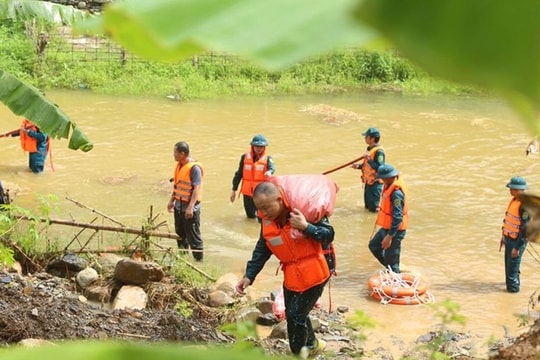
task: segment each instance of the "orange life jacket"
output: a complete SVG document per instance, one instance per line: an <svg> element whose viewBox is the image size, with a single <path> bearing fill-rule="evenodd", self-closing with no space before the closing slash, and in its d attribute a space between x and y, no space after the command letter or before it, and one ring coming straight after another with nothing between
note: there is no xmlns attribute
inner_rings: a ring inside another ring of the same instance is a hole
<svg viewBox="0 0 540 360"><path fill-rule="evenodd" d="M509 203L503 220L503 224L502 229L503 235L509 237L513 239L517 239L520 231L521 219L519 211L521 203L518 199L512 198Z"/></svg>
<svg viewBox="0 0 540 360"><path fill-rule="evenodd" d="M284 284L285 288L297 292L302 292L316 285L321 284L329 278L330 273L325 256L325 251L320 243L308 237L291 237L291 226L289 220L282 229L279 225L278 220L271 221L267 219L262 219L262 234L270 251L279 259L284 273ZM288 208L288 203L282 190L280 189L283 200Z"/></svg>
<svg viewBox="0 0 540 360"><path fill-rule="evenodd" d="M259 183L265 180L264 174L267 170L267 163L268 159L264 151L256 162L254 162L252 151L251 150L245 154L243 162L242 184L241 189L242 194L252 196L255 188Z"/></svg>
<svg viewBox="0 0 540 360"><path fill-rule="evenodd" d="M404 194L403 219L398 229L399 230L403 230L407 229L408 223L408 194L403 182L398 178L389 186L383 189L382 197L379 211L377 217L376 224L387 230L390 229L392 222L392 205L391 196L394 191L398 189L402 190Z"/></svg>
<svg viewBox="0 0 540 360"><path fill-rule="evenodd" d="M372 185L376 182L382 182L376 179L377 169L374 169L369 163L368 159L375 160L376 152L383 147L380 146L374 146L369 152L369 157L365 157L363 161L362 170L362 182L368 185Z"/></svg>
<svg viewBox="0 0 540 360"><path fill-rule="evenodd" d="M20 130L19 134L21 146L24 151L29 152L37 152L37 140L34 138L28 135L28 133ZM34 131L38 131L38 129L33 123L26 119L24 119L22 123L22 127L28 130Z"/></svg>
<svg viewBox="0 0 540 360"><path fill-rule="evenodd" d="M187 164L182 165L178 163L175 170L174 179L174 199L184 202L189 203L192 197L193 189L190 176L191 168L196 165L200 167L201 171L201 178L203 174L203 168L200 162L190 160ZM202 188L199 194L199 199L195 199L198 201L202 201Z"/></svg>

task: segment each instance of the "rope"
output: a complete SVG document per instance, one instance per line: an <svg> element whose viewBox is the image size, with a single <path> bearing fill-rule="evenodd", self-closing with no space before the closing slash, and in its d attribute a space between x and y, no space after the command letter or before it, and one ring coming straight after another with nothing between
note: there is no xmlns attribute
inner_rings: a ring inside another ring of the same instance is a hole
<svg viewBox="0 0 540 360"><path fill-rule="evenodd" d="M427 291L422 294L420 294L418 290L421 280L420 276L414 274L414 279L411 283L403 279L401 274L393 272L390 268L379 271L379 284L372 287L372 296L376 294L375 298L379 298L382 304L396 303L405 304L423 304L434 303L435 299L433 295ZM398 296L395 294L399 288L413 289L413 296ZM387 294L384 290L385 287L393 289L392 294Z"/></svg>
<svg viewBox="0 0 540 360"><path fill-rule="evenodd" d="M532 257L535 261L536 263L540 264L540 255L537 250L533 245L532 247L532 243L529 242L529 243L526 249L527 251ZM532 249L533 251L529 250Z"/></svg>
<svg viewBox="0 0 540 360"><path fill-rule="evenodd" d="M50 166L53 172L55 171L54 167L53 162L52 148L50 144L50 136L48 136L47 143L47 151L49 155L49 160Z"/></svg>
<svg viewBox="0 0 540 360"><path fill-rule="evenodd" d="M332 304L331 291L331 287L332 279L331 276L328 282L328 292L329 308L328 312L331 313L332 313Z"/></svg>

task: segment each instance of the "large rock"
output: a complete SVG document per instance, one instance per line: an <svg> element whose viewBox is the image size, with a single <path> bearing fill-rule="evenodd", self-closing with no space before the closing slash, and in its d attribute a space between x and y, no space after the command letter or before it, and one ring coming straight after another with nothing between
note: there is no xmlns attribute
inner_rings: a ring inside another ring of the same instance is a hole
<svg viewBox="0 0 540 360"><path fill-rule="evenodd" d="M272 328L272 330L269 336L269 338L278 339L286 339L288 338L287 329L287 321L285 320L275 324Z"/></svg>
<svg viewBox="0 0 540 360"><path fill-rule="evenodd" d="M128 285L142 285L151 282L158 282L162 280L164 276L164 273L160 265L153 262L141 262L128 259L122 259L117 264L115 270L115 278L121 282Z"/></svg>
<svg viewBox="0 0 540 360"><path fill-rule="evenodd" d="M251 306L249 307L242 308L235 314L236 321L241 322L251 322L256 323L257 318L263 314L256 308Z"/></svg>
<svg viewBox="0 0 540 360"><path fill-rule="evenodd" d="M90 285L84 289L83 294L88 299L93 301L97 301L101 303L109 303L111 296L111 290L108 286L96 285Z"/></svg>
<svg viewBox="0 0 540 360"><path fill-rule="evenodd" d="M113 310L122 310L127 309L140 310L145 308L148 300L148 296L142 288L138 286L127 285L122 287L119 291L114 300L112 306Z"/></svg>
<svg viewBox="0 0 540 360"><path fill-rule="evenodd" d="M90 267L86 267L88 268L84 269L77 274L76 277L77 284L83 289L87 287L99 278L99 276L96 270Z"/></svg>
<svg viewBox="0 0 540 360"><path fill-rule="evenodd" d="M220 290L215 290L217 291L212 291L208 296L208 305L212 307L216 307L227 306L235 303L235 301L230 295L225 292Z"/></svg>
<svg viewBox="0 0 540 360"><path fill-rule="evenodd" d="M68 278L72 277L74 274L79 272L84 269L88 266L88 261L81 257L76 254L71 253L67 253L60 259L56 259L50 262L47 266L46 271L54 276Z"/></svg>
<svg viewBox="0 0 540 360"><path fill-rule="evenodd" d="M269 299L260 299L256 302L255 306L264 314L273 314L273 301Z"/></svg>
<svg viewBox="0 0 540 360"><path fill-rule="evenodd" d="M112 253L101 253L99 257L97 259L97 264L99 273L104 274L110 274L114 273L116 265L118 264L118 262L125 258Z"/></svg>
<svg viewBox="0 0 540 360"><path fill-rule="evenodd" d="M235 296L236 291L235 288L236 284L239 280L238 276L232 273L227 273L223 275L215 282L215 283L212 289L213 290L218 290L222 291L226 293L230 296Z"/></svg>

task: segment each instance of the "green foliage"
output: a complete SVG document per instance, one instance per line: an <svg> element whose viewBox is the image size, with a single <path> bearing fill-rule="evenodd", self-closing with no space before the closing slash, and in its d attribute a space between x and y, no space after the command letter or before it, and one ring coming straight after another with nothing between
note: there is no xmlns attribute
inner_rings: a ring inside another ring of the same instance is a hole
<svg viewBox="0 0 540 360"><path fill-rule="evenodd" d="M0 68L18 77L25 79L29 79L33 71L33 67L37 59L32 41L26 35L24 26L21 22L17 22L10 20L4 20L0 22L0 49Z"/></svg>
<svg viewBox="0 0 540 360"><path fill-rule="evenodd" d="M10 217L9 212L12 206L13 205L2 205L2 210L0 210L0 265L11 265L15 262L13 249L7 245L10 243L10 237L14 227L14 220Z"/></svg>
<svg viewBox="0 0 540 360"><path fill-rule="evenodd" d="M14 114L26 117L37 125L51 136L58 138L69 138L68 148L78 150L87 151L91 150L93 146L83 133L77 127L56 105L47 100L43 94L36 88L28 84L16 75L12 75L0 66L0 99ZM17 58L18 72L28 70L28 63L37 56L30 49L37 49L34 45L28 47L28 43L37 38L37 31L39 25L48 23L69 24L76 20L82 21L88 14L69 6L64 6L40 1L22 0L15 1L5 0L0 0L0 21L7 26L8 30L21 29L23 23L29 39L18 42L22 46L16 46L11 42L7 42L7 47L0 48L0 52L2 59L6 53L4 63L9 68L17 67L13 61L13 57ZM9 38L9 32L1 34L0 38Z"/></svg>
<svg viewBox="0 0 540 360"><path fill-rule="evenodd" d="M93 32L114 34L114 40L123 45L127 49L148 59L173 62L212 50L242 55L258 64L274 70L293 64L315 55L340 47L357 45L359 41L373 38L371 33L351 21L350 12L357 0L297 0L293 2L286 0L221 0L191 1L164 0L157 2L124 1L111 3L97 21L83 23L79 28ZM178 14L182 14L182 21L178 21Z"/></svg>
<svg viewBox="0 0 540 360"><path fill-rule="evenodd" d="M386 84L393 88L419 93L446 91L444 86L425 86L431 79L394 51L382 51L372 52L357 48L342 49L325 54L311 57L288 68L278 71L267 70L241 57L223 53L209 52L175 63L166 63L147 60L128 54L124 63L120 59L120 48L109 39L99 37L91 40L92 48L75 46L61 36L55 36L52 29L46 54L43 58L33 57L33 64L19 76L30 79L41 88L87 89L106 94L140 95L162 97L170 94L181 100L241 95L263 96L287 94L340 93ZM459 93L460 87L452 86L450 91ZM28 41L21 32L22 40ZM16 59L19 63L25 59ZM18 31L23 32L22 25Z"/></svg>
<svg viewBox="0 0 540 360"><path fill-rule="evenodd" d="M20 21L33 21L37 19L44 22L62 24L71 24L76 21L80 21L90 16L88 13L77 9L71 6L65 6L53 3L42 4L42 2L33 0L19 0L15 1L11 0L0 0L0 19L8 19Z"/></svg>
<svg viewBox="0 0 540 360"><path fill-rule="evenodd" d="M10 259L10 255L13 256L13 251L9 251L5 254L2 250L12 249L14 246L19 247L27 254L31 255L37 253L37 244L39 244L39 233L37 229L37 225L39 222L38 218L28 210L14 205L7 205L0 214L0 237L1 241L4 245L3 249L0 249L0 253L2 258L8 259L8 263L13 263L13 258ZM22 217L28 219L28 226L21 225Z"/></svg>
<svg viewBox="0 0 540 360"><path fill-rule="evenodd" d="M58 246L58 242L53 242L47 235L47 231L50 225L48 222L42 222L42 219L47 219L55 204L58 200L57 195L38 196L39 205L36 213L29 210L12 204L3 206L3 210L0 213L0 254L0 263L11 265L14 261L14 253L13 249L20 249L27 256L32 257L47 252L57 250Z"/></svg>
<svg viewBox="0 0 540 360"><path fill-rule="evenodd" d="M540 47L538 43L540 32L537 21L540 14L540 2L519 1L511 6L505 1L475 1L459 0L447 2L415 0L400 2L389 0L366 0L361 3L356 12L357 19L364 24L372 26L393 42L407 57L432 74L453 81L477 85L497 91L508 99L521 114L533 131L540 132L540 124L537 120L538 108L540 101L540 74L538 66L540 59Z"/></svg>
<svg viewBox="0 0 540 360"><path fill-rule="evenodd" d="M10 266L14 264L14 253L13 249L10 248L5 246L4 244L0 243L0 264Z"/></svg>
<svg viewBox="0 0 540 360"><path fill-rule="evenodd" d="M347 49L345 50L335 51L329 54L312 58L312 59L296 65L287 70L283 71L283 75L298 79L301 83L308 84L314 84L321 83L337 85L349 86L361 83L389 83L405 81L416 77L416 70L408 61L395 55L390 51L381 52L375 51L368 51L361 49Z"/></svg>
<svg viewBox="0 0 540 360"><path fill-rule="evenodd" d="M210 268L210 265L206 264L197 263L197 265L192 265L189 261L192 259L191 254L180 255L180 256L172 265L170 272L174 275L177 282L194 287L208 287L213 281L206 276L202 272L212 277L217 273L217 269L213 268Z"/></svg>
<svg viewBox="0 0 540 360"><path fill-rule="evenodd" d="M428 304L434 311L434 316L441 322L435 334L435 338L425 345L420 346L418 350L427 352L429 355L429 359L434 360L448 360L451 358L444 353L444 345L448 342L450 337L449 334L451 326L456 324L461 325L465 325L465 317L459 314L460 305L449 299L447 299L439 303Z"/></svg>
<svg viewBox="0 0 540 360"><path fill-rule="evenodd" d="M11 348L2 352L2 360L32 360L38 358L42 360L55 360L61 358L71 358L79 360L100 360L104 359L127 360L145 360L149 359L172 360L190 360L194 359L209 360L260 360L268 358L258 349L231 349L223 347L197 347L186 344L165 344L156 345L128 342L111 342L102 341L98 342L79 342L65 343L59 346L47 346L36 348Z"/></svg>
<svg viewBox="0 0 540 360"><path fill-rule="evenodd" d="M58 208L57 204L59 199L57 195L53 194L49 194L47 195L40 195L38 196L38 200L39 204L37 208L38 211L40 216L44 218L49 218L49 216L51 212L51 210L58 210Z"/></svg>
<svg viewBox="0 0 540 360"><path fill-rule="evenodd" d="M255 323L251 321L243 321L245 322L240 322L222 325L221 330L235 337L236 341L232 347L238 350L251 349L255 347L253 342L249 340L257 339L258 337Z"/></svg>
<svg viewBox="0 0 540 360"><path fill-rule="evenodd" d="M174 308L176 312L186 318L189 318L193 313L192 304L189 302L181 299L176 303Z"/></svg>
<svg viewBox="0 0 540 360"><path fill-rule="evenodd" d="M434 316L440 320L443 326L447 326L451 324L457 324L464 325L466 320L464 316L460 315L459 312L460 306L456 303L449 299L445 299L445 300L439 303L431 304L427 304L433 308L435 312Z"/></svg>
<svg viewBox="0 0 540 360"><path fill-rule="evenodd" d="M532 1L521 1L511 5L503 1L433 1L415 0L400 2L393 0L297 0L292 2L285 0L211 0L202 2L197 0L146 2L126 0L108 6L100 19L81 27L110 35L120 44L135 53L154 60L176 61L211 50L243 55L256 63L273 70L283 69L313 56L349 46L370 47L388 45L388 40L401 52L431 75L455 82L482 87L500 94L510 101L533 131L540 132L540 123L537 119L540 102L540 73L537 66L540 61L539 30L540 3ZM384 78L404 76L390 73L387 66L370 66L369 60L363 72ZM288 79L283 90L291 89L295 79ZM182 21L178 21L178 14L182 14Z"/></svg>
<svg viewBox="0 0 540 360"><path fill-rule="evenodd" d="M23 116L29 119L52 137L61 138L69 138L69 142L68 147L75 150L79 149L83 151L88 151L92 149L93 145L76 125L70 121L68 117L53 103L44 97L42 93L36 88L23 82L17 78L0 69L0 100L9 107L11 111L17 115Z"/></svg>
<svg viewBox="0 0 540 360"><path fill-rule="evenodd" d="M355 315L347 319L347 323L356 330L357 338L362 341L366 339L366 336L363 331L365 329L375 328L379 325L374 319L370 318L367 314L360 310L356 310Z"/></svg>

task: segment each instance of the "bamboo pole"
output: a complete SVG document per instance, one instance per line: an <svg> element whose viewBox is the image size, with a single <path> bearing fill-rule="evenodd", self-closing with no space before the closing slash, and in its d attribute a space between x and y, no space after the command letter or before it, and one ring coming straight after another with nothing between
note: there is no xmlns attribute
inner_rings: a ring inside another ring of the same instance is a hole
<svg viewBox="0 0 540 360"><path fill-rule="evenodd" d="M73 202L74 203L78 206L81 207L88 209L97 214L121 226L125 226L125 225L116 220L109 216L95 209L91 208L86 205L83 204L78 201L73 199L68 196L66 196L66 199Z"/></svg>
<svg viewBox="0 0 540 360"><path fill-rule="evenodd" d="M363 159L365 155L363 155L359 157L344 164L332 169L326 171L321 174L325 175L334 172L343 168L354 163Z"/></svg>
<svg viewBox="0 0 540 360"><path fill-rule="evenodd" d="M178 235L174 233L168 233L149 230L145 230L144 227L140 229L124 227L119 227L77 222L68 220L52 219L40 217L36 219L44 223L64 225L84 228L89 229L119 232L141 235L151 237L149 236L174 239L179 239ZM214 282L216 279L196 266L177 254L173 254L177 260L181 260L193 269ZM20 219L31 221L36 220L25 216L16 216ZM201 250L184 249L185 252L196 252ZM87 250L86 252L92 252Z"/></svg>
<svg viewBox="0 0 540 360"><path fill-rule="evenodd" d="M11 136L12 135L18 132L21 129L16 129L11 131L10 131L0 134L0 138L5 137Z"/></svg>
<svg viewBox="0 0 540 360"><path fill-rule="evenodd" d="M144 228L134 228L123 226L117 226L103 225L79 222L71 220L67 220L55 219L40 217L36 219L44 223L57 224L96 230L110 231L140 235L174 239L176 240L180 239L176 233L166 232L162 232L151 230L147 230L143 227ZM30 218L26 216L18 216L18 218L25 220L31 221L35 218Z"/></svg>

